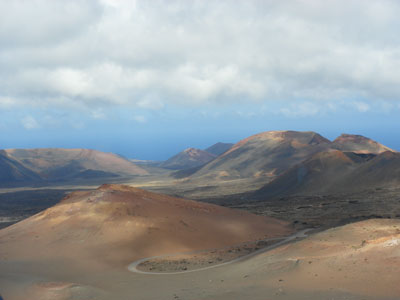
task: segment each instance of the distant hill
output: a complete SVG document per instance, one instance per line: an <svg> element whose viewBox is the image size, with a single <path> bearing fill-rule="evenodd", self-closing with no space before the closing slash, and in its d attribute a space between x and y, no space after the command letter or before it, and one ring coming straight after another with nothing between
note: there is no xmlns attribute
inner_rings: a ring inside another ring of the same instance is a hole
<svg viewBox="0 0 400 300"><path fill-rule="evenodd" d="M17 162L27 170L44 180L66 180L78 178L114 177L128 175L145 175L149 173L128 160L112 153L106 153L94 150L84 149L43 148L41 149L8 149L4 151L10 159Z"/></svg>
<svg viewBox="0 0 400 300"><path fill-rule="evenodd" d="M400 153L391 152L389 151L376 155L372 154L368 155L349 152L344 152L337 150L332 150L326 152L318 153L305 161L293 167L254 193L257 198L265 198L278 196L299 195L334 194L345 192L354 192L372 188L376 188L394 186L400 184Z"/></svg>
<svg viewBox="0 0 400 300"><path fill-rule="evenodd" d="M197 167L205 164L213 160L216 156L210 153L199 149L193 148L188 148L167 160L159 165L161 167L174 170L178 170L189 169Z"/></svg>
<svg viewBox="0 0 400 300"><path fill-rule="evenodd" d="M27 182L38 181L41 179L39 175L27 168L19 162L9 157L5 150L0 150L0 185L2 185L17 182Z"/></svg>
<svg viewBox="0 0 400 300"><path fill-rule="evenodd" d="M330 146L331 142L318 134L314 132L276 131L270 131L254 135L239 142L232 147L227 151L209 163L191 176L193 177L224 178L248 178L264 176L272 178L276 177L289 168L309 157L310 155L328 149Z"/></svg>
<svg viewBox="0 0 400 300"><path fill-rule="evenodd" d="M339 178L338 185L334 188L340 190L340 188L349 191L360 189L375 188L395 186L400 186L400 152L395 152L387 151L382 153L362 164L351 173Z"/></svg>
<svg viewBox="0 0 400 300"><path fill-rule="evenodd" d="M209 153L213 154L216 156L218 156L229 150L235 144L231 143L225 143L219 142L203 150Z"/></svg>
<svg viewBox="0 0 400 300"><path fill-rule="evenodd" d="M343 151L359 153L373 153L378 154L386 151L390 151L394 152L394 150L387 147L381 144L366 137L359 135L343 134L335 139L332 143L332 147L339 150Z"/></svg>

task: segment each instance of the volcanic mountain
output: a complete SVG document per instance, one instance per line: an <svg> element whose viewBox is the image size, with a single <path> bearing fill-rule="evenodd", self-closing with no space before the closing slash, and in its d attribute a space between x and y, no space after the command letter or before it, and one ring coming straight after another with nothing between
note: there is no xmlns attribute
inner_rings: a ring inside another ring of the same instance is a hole
<svg viewBox="0 0 400 300"><path fill-rule="evenodd" d="M394 152L394 150L387 147L377 142L365 137L360 135L343 134L335 139L332 143L332 147L342 151L360 153L371 153L378 154L386 151L390 151Z"/></svg>
<svg viewBox="0 0 400 300"><path fill-rule="evenodd" d="M104 185L93 191L75 192L70 194L58 204L40 213L4 229L0 230L0 290L5 299L24 300L28 294L30 299L110 299L110 295L102 297L102 289L111 290L116 299L130 299L134 298L151 299L157 298L141 298L139 293L151 293L154 289L154 284L161 289L162 285L154 283L140 291L130 286L136 281L126 267L132 262L141 258L172 253L190 252L196 250L220 248L239 244L246 241L289 235L292 231L288 223L264 216L257 216L247 212L222 207L153 193L123 185ZM119 298L122 289L125 294Z"/></svg>
<svg viewBox="0 0 400 300"><path fill-rule="evenodd" d="M213 154L216 156L218 156L229 150L235 144L229 143L225 143L219 142L203 150L209 153Z"/></svg>
<svg viewBox="0 0 400 300"><path fill-rule="evenodd" d="M106 153L94 150L84 149L41 148L43 149L9 149L5 150L9 158L17 161L28 169L37 174L43 179L52 181L57 180L62 180L80 178L113 177L124 175L144 175L148 174L146 171L120 156L110 153Z"/></svg>
<svg viewBox="0 0 400 300"><path fill-rule="evenodd" d="M314 132L276 131L270 131L254 135L239 142L227 151L203 167L192 176L195 178L204 177L213 178L217 177L234 178L248 178L264 176L268 178L272 178L280 174L284 171L307 158L313 154L324 150L330 147L331 142L318 134Z"/></svg>
<svg viewBox="0 0 400 300"><path fill-rule="evenodd" d="M61 255L72 258L92 258L101 257L103 262L122 266L140 257L228 246L251 240L288 234L291 230L286 223L268 217L258 216L245 212L208 204L166 196L123 185L104 185L96 190L84 192L73 192L55 206L0 231L1 251L8 252L7 256L34 257L45 259Z"/></svg>
<svg viewBox="0 0 400 300"><path fill-rule="evenodd" d="M149 256L225 246L248 240L289 234L290 230L284 222L222 207L164 196L125 186L115 185L104 185L94 191L72 193L59 204L28 219L0 231L0 289L4 299L25 300L28 294L31 300L104 299L204 299L284 299L291 300L344 299L393 300L399 298L398 275L400 264L400 224L398 220L375 219L351 224L314 234L298 242L292 242L242 260L199 271L180 274L146 275L129 272L125 266L136 259Z"/></svg>
<svg viewBox="0 0 400 300"><path fill-rule="evenodd" d="M0 184L8 184L18 182L28 182L36 181L40 180L40 176L31 170L26 167L16 160L10 157L4 150L0 150Z"/></svg>
<svg viewBox="0 0 400 300"><path fill-rule="evenodd" d="M350 152L344 152L337 150L330 150L325 152L321 152L293 167L254 193L257 198L265 198L277 196L298 195L310 195L333 194L343 192L354 192L374 188L395 186L400 184L400 153L387 151L378 155L370 154L362 154Z"/></svg>
<svg viewBox="0 0 400 300"><path fill-rule="evenodd" d="M176 170L188 169L198 167L203 165L213 160L216 156L206 151L194 148L188 148L160 164L160 167Z"/></svg>

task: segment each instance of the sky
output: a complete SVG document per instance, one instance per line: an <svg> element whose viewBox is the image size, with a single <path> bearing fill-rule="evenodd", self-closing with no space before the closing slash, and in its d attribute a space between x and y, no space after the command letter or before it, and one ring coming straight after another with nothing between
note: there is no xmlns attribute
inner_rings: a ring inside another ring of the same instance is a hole
<svg viewBox="0 0 400 300"><path fill-rule="evenodd" d="M205 148L217 142L236 142L250 135L269 130L286 130L315 131L332 140L342 133L362 134L400 151L400 126L400 1L304 0L300 1L168 0L164 1L72 0L0 0L0 148L40 148L47 147L88 148L111 152L138 159L163 160L188 147Z"/></svg>

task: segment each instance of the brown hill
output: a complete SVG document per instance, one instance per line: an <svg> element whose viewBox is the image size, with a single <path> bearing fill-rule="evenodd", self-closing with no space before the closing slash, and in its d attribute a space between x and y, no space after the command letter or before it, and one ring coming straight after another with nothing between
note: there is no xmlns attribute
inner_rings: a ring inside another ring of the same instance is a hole
<svg viewBox="0 0 400 300"><path fill-rule="evenodd" d="M264 198L278 196L284 196L292 194L305 194L308 192L315 193L319 193L321 189L325 189L331 185L334 179L347 173L354 167L355 163L352 159L347 156L342 152L337 150L329 150L327 151L318 153L288 170L268 184L254 193L258 197Z"/></svg>
<svg viewBox="0 0 400 300"><path fill-rule="evenodd" d="M69 179L73 178L108 177L114 177L118 175L144 175L149 174L145 170L137 166L131 162L115 154L86 149L72 149L50 148L44 148L42 149L7 149L5 151L9 157L19 162L27 168L40 175L43 179L50 180Z"/></svg>
<svg viewBox="0 0 400 300"><path fill-rule="evenodd" d="M384 187L399 186L400 182L400 153L396 152L387 151L382 153L362 164L349 174L339 180L338 184L343 186L344 189L348 191L360 189L375 188Z"/></svg>
<svg viewBox="0 0 400 300"><path fill-rule="evenodd" d="M270 131L251 136L241 141L236 144L229 150L218 157L195 173L192 177L221 177L221 173L226 178L247 178L264 176L272 178L280 174L284 171L315 153L328 148L331 142L318 134L313 132L279 131Z"/></svg>
<svg viewBox="0 0 400 300"><path fill-rule="evenodd" d="M387 151L378 155L368 154L358 154L350 152L342 152L338 150L330 150L330 151L318 153L312 157L293 167L254 193L257 198L265 198L278 196L297 195L308 195L335 194L343 192L354 192L374 188L395 186L400 184L400 153Z"/></svg>
<svg viewBox="0 0 400 300"><path fill-rule="evenodd" d="M284 223L216 206L163 196L123 186L102 186L97 191L73 193L58 205L24 221L0 231L0 289L4 298L12 300L39 299L65 300L70 299L215 299L251 299L258 300L273 299L300 300L343 299L392 300L400 298L398 275L400 264L400 221L380 219L360 222L332 229L312 235L298 242L288 243L272 250L252 256L242 260L195 272L169 275L147 275L128 272L126 265L139 257L175 252L183 250L217 246L259 236L289 233ZM247 233L255 233L248 237Z"/></svg>
<svg viewBox="0 0 400 300"><path fill-rule="evenodd" d="M222 277L228 282L223 289L219 286L211 285L207 290L210 296L205 299L254 299L258 300L271 299L301 300L342 299L362 300L391 300L400 299L400 289L398 283L398 277L400 265L400 220L373 219L324 231L309 237L299 242L289 244L251 258L235 265L229 265L218 270L212 270L206 273L211 282Z"/></svg>
<svg viewBox="0 0 400 300"><path fill-rule="evenodd" d="M208 152L216 156L218 156L229 150L235 144L229 143L225 143L219 142L205 149L204 151Z"/></svg>
<svg viewBox="0 0 400 300"><path fill-rule="evenodd" d="M343 134L335 139L332 144L332 147L342 151L348 152L363 153L373 153L378 154L386 151L390 151L395 152L394 150L387 147L377 142L365 137L360 135Z"/></svg>
<svg viewBox="0 0 400 300"><path fill-rule="evenodd" d="M34 172L27 168L17 161L9 157L4 150L0 150L0 185L8 184L18 182L34 182L40 180L40 176Z"/></svg>
<svg viewBox="0 0 400 300"><path fill-rule="evenodd" d="M61 257L66 260L88 261L122 267L138 258L156 255L220 247L237 244L246 241L289 234L291 230L286 223L268 217L258 216L245 212L208 204L161 195L122 185L104 185L93 191L72 193L57 205L0 231L0 240L2 251L10 259L50 260Z"/></svg>
<svg viewBox="0 0 400 300"><path fill-rule="evenodd" d="M160 164L160 167L176 170L188 169L198 167L203 165L211 161L215 158L215 155L203 150L193 148L189 148L185 150L172 157L166 161Z"/></svg>

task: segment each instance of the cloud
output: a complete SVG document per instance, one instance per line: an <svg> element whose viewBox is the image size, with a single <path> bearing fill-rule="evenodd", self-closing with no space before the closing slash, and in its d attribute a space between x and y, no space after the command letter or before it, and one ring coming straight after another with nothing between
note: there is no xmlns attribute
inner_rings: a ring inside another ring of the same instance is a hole
<svg viewBox="0 0 400 300"><path fill-rule="evenodd" d="M22 124L25 129L30 130L39 128L40 126L39 124L34 117L30 116L25 116L21 121Z"/></svg>
<svg viewBox="0 0 400 300"><path fill-rule="evenodd" d="M138 101L137 104L138 107L151 110L158 110L164 108L164 104L157 96L149 95L144 98Z"/></svg>
<svg viewBox="0 0 400 300"><path fill-rule="evenodd" d="M104 109L108 106L127 106L153 110L162 109L170 104L188 106L224 105L242 101L258 103L281 102L284 115L315 114L314 104L339 99L363 99L355 107L364 112L371 101L400 101L400 37L397 32L400 25L400 3L396 1L360 0L314 1L235 1L231 0L209 1L115 1L107 0L95 1L67 0L61 1L39 0L25 1L0 1L0 99L12 99L13 105L22 107L37 106L70 110L81 109ZM296 99L298 104L290 105Z"/></svg>
<svg viewBox="0 0 400 300"><path fill-rule="evenodd" d="M69 39L74 39L90 26L101 14L102 7L95 1L59 1L37 0L25 1L19 0L13 1L0 1L0 38L2 42L2 47L10 48L43 46L58 45Z"/></svg>
<svg viewBox="0 0 400 300"><path fill-rule="evenodd" d="M370 110L370 106L367 103L359 101L355 101L357 102L353 102L352 105L360 112L366 112Z"/></svg>
<svg viewBox="0 0 400 300"><path fill-rule="evenodd" d="M14 99L6 97L0 97L0 107L3 108L8 108L13 107L16 103L16 101Z"/></svg>
<svg viewBox="0 0 400 300"><path fill-rule="evenodd" d="M134 117L133 115L133 120L139 123L145 123L147 122L147 118L145 116L141 115L135 115Z"/></svg>
<svg viewBox="0 0 400 300"><path fill-rule="evenodd" d="M91 116L93 119L97 119L101 120L101 119L103 120L107 118L106 113L101 109L96 109L91 112Z"/></svg>
<svg viewBox="0 0 400 300"><path fill-rule="evenodd" d="M280 112L281 113L287 117L301 117L312 116L316 115L322 111L323 110L314 103L310 102L300 102L302 103L297 103L289 105L286 107L281 109Z"/></svg>

